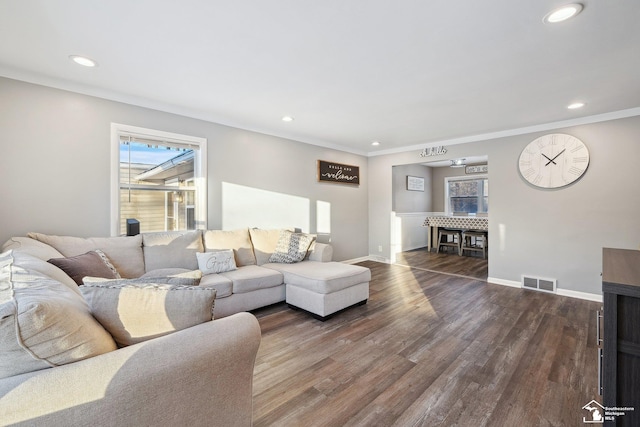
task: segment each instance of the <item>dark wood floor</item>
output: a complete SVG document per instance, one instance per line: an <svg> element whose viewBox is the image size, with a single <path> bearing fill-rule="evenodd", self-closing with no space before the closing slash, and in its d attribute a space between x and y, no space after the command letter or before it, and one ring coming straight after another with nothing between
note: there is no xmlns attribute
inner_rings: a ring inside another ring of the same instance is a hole
<svg viewBox="0 0 640 427"><path fill-rule="evenodd" d="M291 310L281 304L256 311L263 336L256 363L254 378L254 426L580 426L585 415L581 407L593 399L600 400L596 394L597 378L594 313L601 304L581 300L490 284L483 281L398 265L364 262L373 271L368 304L350 309L322 323L302 312Z"/></svg>
<svg viewBox="0 0 640 427"><path fill-rule="evenodd" d="M480 252L472 253L466 252L464 256L460 256L452 252L447 252L443 251L439 253L427 251L427 247L404 252L397 254L396 264L403 265L425 270L463 276L464 277L486 280L488 276L488 260L482 257Z"/></svg>

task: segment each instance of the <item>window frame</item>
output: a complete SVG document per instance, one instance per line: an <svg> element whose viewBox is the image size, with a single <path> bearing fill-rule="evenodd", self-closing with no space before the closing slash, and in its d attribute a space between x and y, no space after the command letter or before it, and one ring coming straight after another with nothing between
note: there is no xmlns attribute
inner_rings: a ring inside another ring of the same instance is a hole
<svg viewBox="0 0 640 427"><path fill-rule="evenodd" d="M484 180L488 180L488 174L477 174L479 175L467 176L459 176L445 177L444 182L444 204L445 210L443 211L447 214L453 214L450 204L449 185L450 181L465 181ZM481 197L489 197L483 195Z"/></svg>
<svg viewBox="0 0 640 427"><path fill-rule="evenodd" d="M128 135L181 144L197 146L197 153L194 160L194 185L196 189L196 204L195 215L196 229L206 230L208 217L207 188L207 138L185 135L129 125L116 123L111 123L111 173L110 196L110 232L111 236L123 235L124 230L120 230L120 143L121 135Z"/></svg>

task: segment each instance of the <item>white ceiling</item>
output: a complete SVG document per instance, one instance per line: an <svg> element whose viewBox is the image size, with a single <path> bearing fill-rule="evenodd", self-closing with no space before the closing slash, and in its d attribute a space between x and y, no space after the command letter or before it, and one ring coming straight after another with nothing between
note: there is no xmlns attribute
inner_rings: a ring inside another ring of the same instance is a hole
<svg viewBox="0 0 640 427"><path fill-rule="evenodd" d="M424 144L480 139L479 135L498 135L557 122L567 123L605 114L610 117L640 114L640 0L585 0L583 13L563 24L543 24L542 17L554 7L571 1L545 0L392 0L246 0L242 1L194 0L1 0L0 5L0 75L145 106L315 144L365 154L385 153ZM67 58L73 54L90 56L100 64L94 69L79 67ZM578 99L588 103L582 110L568 110L565 106ZM283 114L296 117L292 123L281 122Z"/></svg>

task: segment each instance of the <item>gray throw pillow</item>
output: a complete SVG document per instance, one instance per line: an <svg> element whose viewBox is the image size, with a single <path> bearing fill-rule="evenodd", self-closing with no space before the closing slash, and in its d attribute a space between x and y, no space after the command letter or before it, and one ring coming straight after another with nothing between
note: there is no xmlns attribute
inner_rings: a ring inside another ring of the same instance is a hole
<svg viewBox="0 0 640 427"><path fill-rule="evenodd" d="M52 258L47 261L62 270L78 284L79 286L83 284L82 279L86 276L91 276L100 277L108 279L119 279L120 275L103 252L99 250L89 251L81 255L64 258Z"/></svg>
<svg viewBox="0 0 640 427"><path fill-rule="evenodd" d="M306 256L309 248L314 240L313 236L303 233L296 233L286 230L281 230L280 235L275 250L269 259L269 263L296 263L302 261Z"/></svg>

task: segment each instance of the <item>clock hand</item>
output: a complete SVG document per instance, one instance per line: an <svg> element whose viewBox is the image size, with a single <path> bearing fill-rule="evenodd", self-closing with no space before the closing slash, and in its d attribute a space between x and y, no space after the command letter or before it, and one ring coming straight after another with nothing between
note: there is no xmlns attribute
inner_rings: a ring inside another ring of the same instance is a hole
<svg viewBox="0 0 640 427"><path fill-rule="evenodd" d="M541 153L543 157L544 157L548 160L550 161L546 163L545 166L549 165L551 163L557 164L552 160L554 159L551 159L545 155L546 154Z"/></svg>
<svg viewBox="0 0 640 427"><path fill-rule="evenodd" d="M545 166L549 164L550 163L552 163L557 164L554 161L557 157L561 155L566 149L564 149L559 153L552 159L550 159L546 156L545 156L549 161Z"/></svg>

